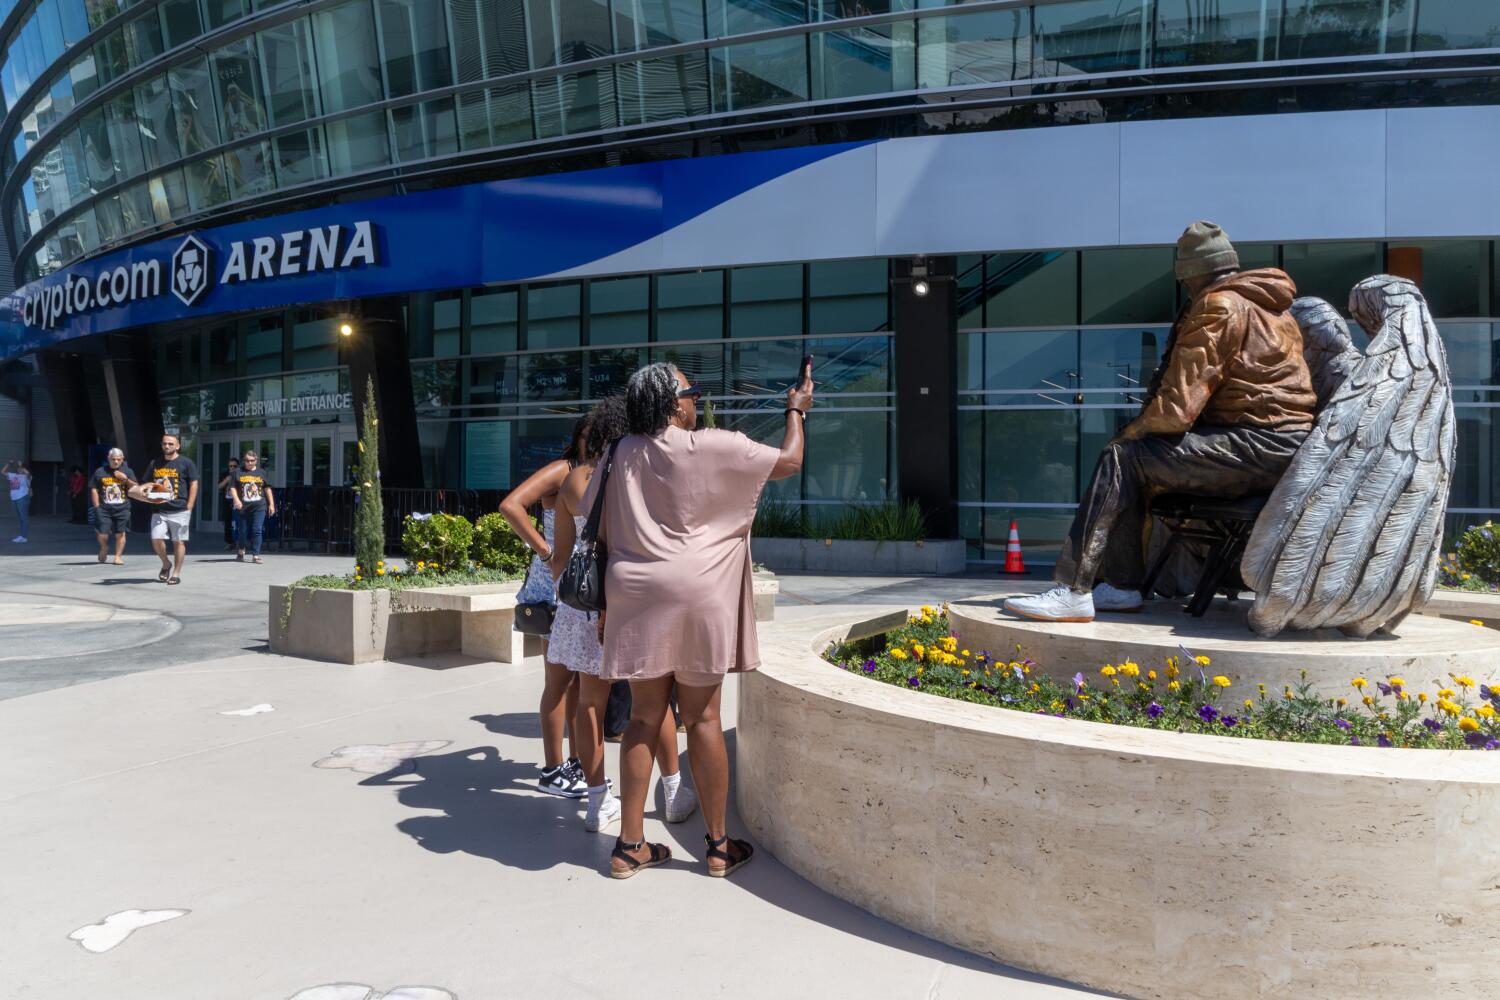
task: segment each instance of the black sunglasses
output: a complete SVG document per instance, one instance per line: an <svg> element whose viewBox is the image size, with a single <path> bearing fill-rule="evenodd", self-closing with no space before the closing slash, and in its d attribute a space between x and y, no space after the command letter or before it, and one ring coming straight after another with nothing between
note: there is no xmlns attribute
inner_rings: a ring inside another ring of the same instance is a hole
<svg viewBox="0 0 1500 1000"><path fill-rule="evenodd" d="M677 393L677 398L692 398L696 399L702 397L702 389L696 385L691 385L681 389Z"/></svg>

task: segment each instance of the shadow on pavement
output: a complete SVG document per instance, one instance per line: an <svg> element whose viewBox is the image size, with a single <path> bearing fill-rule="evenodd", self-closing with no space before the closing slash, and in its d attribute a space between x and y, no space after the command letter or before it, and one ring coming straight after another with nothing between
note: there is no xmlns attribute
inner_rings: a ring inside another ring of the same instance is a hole
<svg viewBox="0 0 1500 1000"><path fill-rule="evenodd" d="M518 738L540 739L542 735L539 715L535 712L527 713L509 713L501 715L479 715L472 717L471 721L478 722L492 733Z"/></svg>
<svg viewBox="0 0 1500 1000"><path fill-rule="evenodd" d="M112 586L138 584L145 585L166 586L154 576L142 578L125 578L121 577L109 578L93 581L94 586Z"/></svg>

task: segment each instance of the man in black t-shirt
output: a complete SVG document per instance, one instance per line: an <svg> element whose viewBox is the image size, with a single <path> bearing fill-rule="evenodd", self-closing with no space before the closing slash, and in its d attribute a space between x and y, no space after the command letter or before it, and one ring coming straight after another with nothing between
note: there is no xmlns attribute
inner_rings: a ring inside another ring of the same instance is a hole
<svg viewBox="0 0 1500 1000"><path fill-rule="evenodd" d="M146 467L146 479L131 495L157 506L151 518L152 546L163 565L158 579L173 586L179 583L185 558L192 509L196 503L199 489L199 473L195 463L180 454L180 440L175 434L167 433L161 439L162 456ZM173 550L170 559L167 550L168 541L172 542Z"/></svg>
<svg viewBox="0 0 1500 1000"><path fill-rule="evenodd" d="M123 565L123 551L130 522L131 506L128 492L136 483L135 474L124 461L124 455L120 448L112 448L108 454L107 463L95 470L89 481L90 497L94 509L96 536L99 544L98 561L103 564L107 559L110 536L115 538L114 565Z"/></svg>

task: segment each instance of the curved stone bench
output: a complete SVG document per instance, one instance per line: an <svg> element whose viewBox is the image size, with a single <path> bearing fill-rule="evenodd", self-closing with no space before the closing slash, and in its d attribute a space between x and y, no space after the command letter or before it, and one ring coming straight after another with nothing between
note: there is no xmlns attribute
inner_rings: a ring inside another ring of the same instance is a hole
<svg viewBox="0 0 1500 1000"><path fill-rule="evenodd" d="M740 813L762 845L795 871L832 894L924 935L1015 966L1135 997L1198 998L1291 997L1409 1000L1447 995L1500 997L1500 983L1490 967L1500 946L1500 753L1400 750L1296 744L1158 732L1014 712L903 690L836 669L816 654L852 628L826 616L762 627L763 667L740 681L736 781Z"/></svg>

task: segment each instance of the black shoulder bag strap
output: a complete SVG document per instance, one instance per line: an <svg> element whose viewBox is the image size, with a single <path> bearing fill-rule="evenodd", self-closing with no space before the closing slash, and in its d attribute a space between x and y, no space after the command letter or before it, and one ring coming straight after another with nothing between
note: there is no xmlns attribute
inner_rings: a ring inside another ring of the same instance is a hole
<svg viewBox="0 0 1500 1000"><path fill-rule="evenodd" d="M603 511L608 480L619 441L618 440L611 444L600 478L598 491L579 541L586 546L592 546L597 540Z"/></svg>

